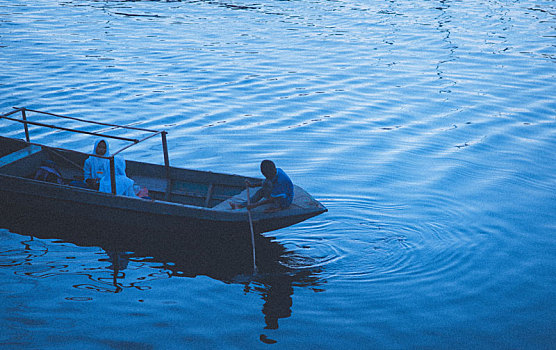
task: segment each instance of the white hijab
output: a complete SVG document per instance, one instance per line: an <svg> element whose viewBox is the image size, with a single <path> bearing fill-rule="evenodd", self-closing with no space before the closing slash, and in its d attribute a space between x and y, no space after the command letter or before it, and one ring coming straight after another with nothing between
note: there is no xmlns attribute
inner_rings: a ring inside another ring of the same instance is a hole
<svg viewBox="0 0 556 350"><path fill-rule="evenodd" d="M109 159L99 158L95 156L90 156L85 160L84 167L84 179L99 179L103 178L104 174L109 172ZM104 139L100 139L95 142L92 154L97 154L97 149L98 145L102 140L106 145L106 153L102 156L109 156L109 147L108 142Z"/></svg>
<svg viewBox="0 0 556 350"><path fill-rule="evenodd" d="M116 195L122 195L127 196L136 197L133 186L134 186L134 181L126 176L125 169L126 166L124 158L117 156L114 159L115 174L116 190ZM108 168L100 182L99 188L99 192L112 193L110 173L108 164Z"/></svg>

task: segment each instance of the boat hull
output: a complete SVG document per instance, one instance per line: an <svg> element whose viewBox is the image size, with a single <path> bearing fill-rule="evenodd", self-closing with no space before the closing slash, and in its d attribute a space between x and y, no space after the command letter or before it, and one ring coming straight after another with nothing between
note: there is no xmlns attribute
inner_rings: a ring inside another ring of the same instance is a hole
<svg viewBox="0 0 556 350"><path fill-rule="evenodd" d="M33 175L45 159L55 159L65 179L70 179L82 176L81 165L87 156L71 150L54 151L42 145L29 144L21 140L0 137L0 218L25 218L45 223L56 222L76 222L92 226L106 224L127 228L121 232L158 232L162 234L196 239L208 235L217 238L249 233L249 216L246 210L232 210L229 201L244 193L245 180L257 180L236 175L222 174L177 168L126 160L131 178L146 186L152 199L145 199L114 195L72 185L67 180L65 184L52 183L33 179ZM288 209L267 213L262 207L252 211L253 226L257 234L290 226L325 212L326 208L302 189L295 185L296 199Z"/></svg>
<svg viewBox="0 0 556 350"><path fill-rule="evenodd" d="M186 236L194 234L201 235L205 232L217 233L221 236L249 232L248 217L245 213L236 213L229 211L219 211L164 202L116 196L84 189L9 176L0 175L0 210L2 216L25 217L47 223L55 220L59 222L70 221L77 221L87 225L102 223L125 227L128 233L130 228L137 228L147 232L153 230ZM289 226L307 219L320 213L307 213L300 210L298 214L279 217L279 214L268 218L260 218L253 222L255 231L261 233Z"/></svg>

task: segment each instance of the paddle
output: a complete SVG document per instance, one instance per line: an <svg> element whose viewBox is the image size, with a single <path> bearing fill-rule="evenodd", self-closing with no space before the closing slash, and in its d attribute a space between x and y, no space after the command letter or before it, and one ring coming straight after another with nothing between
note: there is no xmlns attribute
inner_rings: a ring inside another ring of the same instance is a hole
<svg viewBox="0 0 556 350"><path fill-rule="evenodd" d="M252 220L251 213L249 208L250 202L249 184L246 184L247 192L247 207L249 223L250 224L251 238L253 252L252 257L253 255L253 267L254 273L257 273L256 260L255 248L254 233L253 225Z"/></svg>

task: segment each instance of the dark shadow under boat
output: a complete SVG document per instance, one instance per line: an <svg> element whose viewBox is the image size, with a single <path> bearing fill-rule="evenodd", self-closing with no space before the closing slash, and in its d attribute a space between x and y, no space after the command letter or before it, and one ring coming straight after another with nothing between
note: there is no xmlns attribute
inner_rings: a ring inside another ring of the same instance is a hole
<svg viewBox="0 0 556 350"><path fill-rule="evenodd" d="M254 274L250 232L247 223L243 234L216 234L211 232L193 233L189 236L177 235L162 231L153 231L143 232L140 227L120 226L109 223L105 224L70 221L60 221L52 217L47 220L38 213L28 213L17 216L1 216L0 227L20 235L41 239L53 240L52 244L67 242L79 246L90 247L94 246L102 248L106 253L105 260L111 263L110 267L113 271L114 292L120 292L122 288L122 273L130 261L139 261L143 263L153 263L152 266L162 267L169 277L189 277L206 276L225 283L241 285L245 291L259 294L264 302L262 308L266 329L278 329L278 320L291 316L292 297L295 287L311 288L315 291L323 291L322 285L326 282L321 278L322 270L318 267L312 267L311 260L288 250L272 237L256 234L255 239L257 272ZM176 241L174 237L180 237L180 241Z"/></svg>

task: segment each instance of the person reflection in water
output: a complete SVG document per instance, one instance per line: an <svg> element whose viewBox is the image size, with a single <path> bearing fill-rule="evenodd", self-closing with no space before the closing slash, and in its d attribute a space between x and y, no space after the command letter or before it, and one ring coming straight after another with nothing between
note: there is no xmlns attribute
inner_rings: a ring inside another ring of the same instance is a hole
<svg viewBox="0 0 556 350"><path fill-rule="evenodd" d="M104 158L100 158L93 155L88 157L85 161L83 171L84 169L84 179L88 187L92 189L98 190L100 181L103 177L105 173L108 173L109 165L109 160ZM101 156L110 156L108 142L104 139L100 139L95 142L93 150L93 154Z"/></svg>
<svg viewBox="0 0 556 350"><path fill-rule="evenodd" d="M293 288L291 281L283 280L276 278L276 280L272 281L263 292L262 298L265 302L262 309L266 326L265 329L278 329L279 325L278 320L282 318L287 318L291 316Z"/></svg>
<svg viewBox="0 0 556 350"><path fill-rule="evenodd" d="M293 183L286 173L280 168L276 168L275 163L269 160L263 160L260 165L261 173L265 176L265 180L261 183L251 183L246 180L246 185L249 187L261 187L250 199L250 204L242 203L231 203L232 209L238 209L246 207L252 209L267 204L271 204L271 207L266 211L272 211L289 208L294 198Z"/></svg>
<svg viewBox="0 0 556 350"><path fill-rule="evenodd" d="M108 260L113 264L107 268L113 270L113 278L112 283L115 288L115 293L119 293L123 290L122 285L118 283L118 278L123 278L125 277L125 273L122 273L121 277L120 277L120 273L127 268L129 262L129 258L127 254L122 252L111 250L105 250L108 256Z"/></svg>

